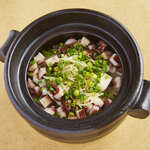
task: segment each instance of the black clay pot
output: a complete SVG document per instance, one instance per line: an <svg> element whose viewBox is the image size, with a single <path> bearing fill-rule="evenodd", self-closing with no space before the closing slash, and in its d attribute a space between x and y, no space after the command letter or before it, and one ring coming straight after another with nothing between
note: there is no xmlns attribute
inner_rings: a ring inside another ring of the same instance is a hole
<svg viewBox="0 0 150 150"><path fill-rule="evenodd" d="M150 82L143 80L143 62L139 47L130 33L119 23L107 15L94 11L83 9L67 9L51 13L38 19L25 28L24 30L20 32L12 30L8 39L2 48L0 49L1 61L5 61L5 68L4 73L5 85L9 96L13 104L19 113L37 130L51 138L66 142L84 142L98 138L103 136L111 131L121 123L121 122L128 114L134 117L141 118L145 118L149 115L150 105ZM27 88L26 81L27 67L32 57L43 45L47 43L51 45L59 41L63 41L69 37L74 36L80 37L84 35L93 40L103 39L109 46L113 48L120 57L123 68L123 83L120 91L114 102L102 112L85 119L75 120L66 120L52 117L39 108L32 100L31 96Z"/></svg>

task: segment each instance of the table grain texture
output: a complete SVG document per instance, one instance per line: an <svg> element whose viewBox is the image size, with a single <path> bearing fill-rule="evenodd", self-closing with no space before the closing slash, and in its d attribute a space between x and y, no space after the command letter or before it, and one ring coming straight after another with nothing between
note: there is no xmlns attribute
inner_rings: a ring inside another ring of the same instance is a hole
<svg viewBox="0 0 150 150"><path fill-rule="evenodd" d="M150 0L82 0L0 0L0 44L1 46L6 39L10 30L13 29L20 31L26 26L30 23L37 18L50 12L62 9L69 8L86 8L95 10L103 12L113 17L119 21L127 27L132 33L136 39L141 49L144 61L144 78L150 81L150 4ZM0 62L0 150L150 150L150 116L146 119L142 120L131 118L133 117L128 116L120 126L110 134L102 138L92 142L81 144L71 144L61 143L47 138L40 134L31 127L16 111L10 101L7 95L4 84L3 72L4 68L4 64Z"/></svg>

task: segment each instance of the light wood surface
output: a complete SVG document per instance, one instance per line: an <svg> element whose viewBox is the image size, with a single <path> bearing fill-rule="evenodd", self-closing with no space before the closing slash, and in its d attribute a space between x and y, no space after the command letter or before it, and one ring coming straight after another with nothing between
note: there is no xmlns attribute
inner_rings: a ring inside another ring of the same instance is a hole
<svg viewBox="0 0 150 150"><path fill-rule="evenodd" d="M27 25L32 21L41 16L53 11L66 8L87 8L92 9L103 12L113 17L119 21L127 27L132 33L138 42L140 46L143 55L144 63L144 78L150 80L150 4L149 0L82 0L0 0L0 44L1 46L7 37L10 30L15 29L20 31ZM82 144L66 144L54 141L47 138L43 136L30 127L30 126L16 111L10 101L7 95L4 84L3 74L4 64L0 62L0 150L150 150L150 117L144 120L140 120L129 117L127 117L123 123L114 131L110 134L103 138L93 142Z"/></svg>

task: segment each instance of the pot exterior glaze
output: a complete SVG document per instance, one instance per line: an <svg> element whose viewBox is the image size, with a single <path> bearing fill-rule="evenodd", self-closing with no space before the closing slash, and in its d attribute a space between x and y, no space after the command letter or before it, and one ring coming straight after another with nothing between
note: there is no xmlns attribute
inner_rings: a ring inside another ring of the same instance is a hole
<svg viewBox="0 0 150 150"><path fill-rule="evenodd" d="M129 114L134 117L141 118L145 118L149 115L150 105L150 82L145 80L143 82L143 62L139 47L131 34L119 23L110 17L104 14L95 11L83 9L67 9L51 13L38 19L25 28L23 31L19 32L12 30L8 39L0 50L0 60L4 62L5 59L5 65L4 76L6 89L11 101L17 110L23 117L23 118L29 122L31 126L43 134L51 138L61 141L74 143L85 142L96 139L105 135L117 127L123 120L127 114ZM119 93L114 102L102 112L88 118L79 120L66 120L52 117L39 108L33 101L26 84L26 76L28 64L33 56L47 43L50 45L60 40L64 41L68 38L73 36L78 37L85 36L96 41L100 39L104 40L119 56L123 67L123 83Z"/></svg>

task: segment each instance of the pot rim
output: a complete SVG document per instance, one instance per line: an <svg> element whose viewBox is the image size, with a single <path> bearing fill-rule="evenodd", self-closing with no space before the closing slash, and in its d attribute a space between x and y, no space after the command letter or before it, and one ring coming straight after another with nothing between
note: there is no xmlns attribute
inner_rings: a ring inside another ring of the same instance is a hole
<svg viewBox="0 0 150 150"><path fill-rule="evenodd" d="M138 56L140 61L140 67L141 71L140 75L139 80L136 84L137 84L132 95L132 100L128 103L122 108L121 107L120 113L114 115L110 120L105 123L105 125L107 125L121 116L125 113L125 115L127 114L127 110L131 105L134 101L137 96L140 89L141 89L143 77L143 61L139 46L138 45L132 34L130 33L128 29L127 29L121 24L117 21L111 17L103 13L87 9L80 9L74 8L72 9L65 9L53 12L52 12L37 19L30 24L21 31L21 32L13 42L9 49L9 51L6 56L5 61L6 59L5 64L4 70L5 68L4 74L5 86L7 90L8 96L9 96L11 101L15 107L18 112L27 120L33 124L37 126L46 130L51 131L65 133L75 133L73 132L79 133L90 130L92 129L85 129L73 131L69 130L69 131L61 129L56 129L48 127L45 125L44 125L33 119L23 111L14 99L15 99L13 92L10 87L10 84L8 72L9 66L8 68L10 61L9 63L11 53L10 49L15 49L15 46L19 43L20 39L24 36L24 34L28 32L28 30L29 30L35 26L33 25L35 25L44 20L48 17L70 12L76 12L76 13L80 12L87 13L91 13L94 15L99 16L99 15L104 17L108 19L119 26L125 33L127 33L129 39L135 44L137 51Z"/></svg>

